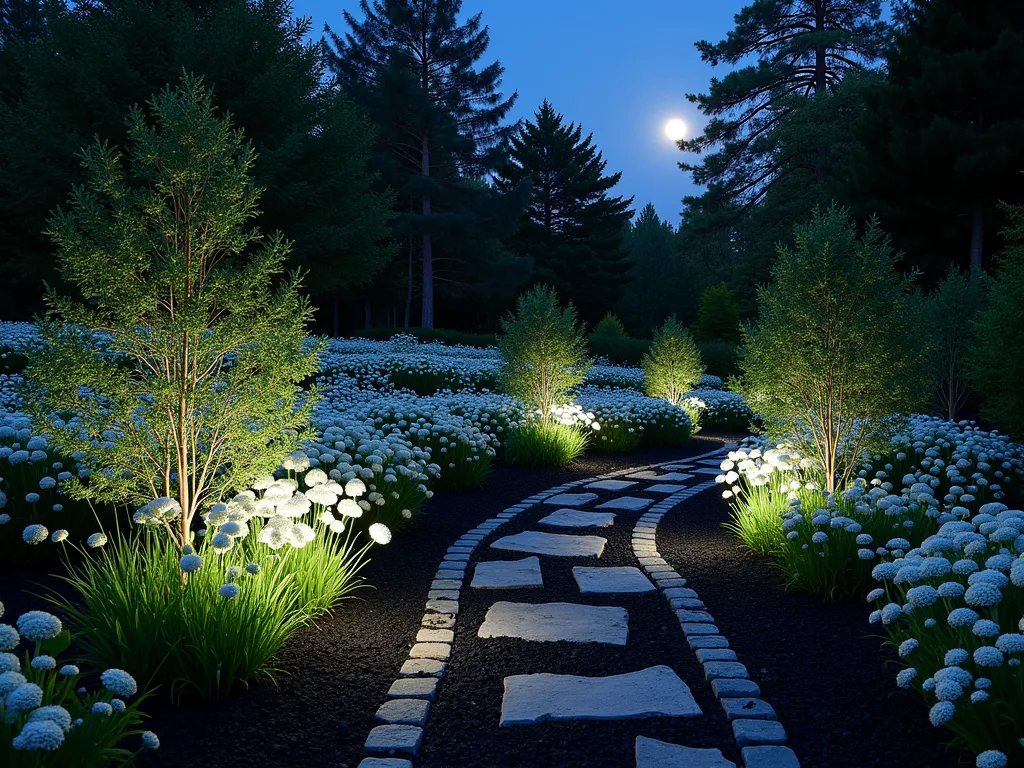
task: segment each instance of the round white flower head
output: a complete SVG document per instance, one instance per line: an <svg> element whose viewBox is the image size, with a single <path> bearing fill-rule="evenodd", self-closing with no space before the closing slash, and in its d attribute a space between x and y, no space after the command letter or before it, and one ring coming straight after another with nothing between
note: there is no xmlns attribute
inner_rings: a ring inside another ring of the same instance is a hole
<svg viewBox="0 0 1024 768"><path fill-rule="evenodd" d="M1002 666L1004 659L1004 655L998 648L991 646L982 646L975 650L973 656L975 663L981 667L995 667Z"/></svg>
<svg viewBox="0 0 1024 768"><path fill-rule="evenodd" d="M108 702L96 702L92 705L91 712L94 714L102 716L112 716L114 712L113 708Z"/></svg>
<svg viewBox="0 0 1024 768"><path fill-rule="evenodd" d="M0 624L0 650L4 651L8 651L16 647L20 642L20 636L15 628L7 624Z"/></svg>
<svg viewBox="0 0 1024 768"><path fill-rule="evenodd" d="M61 667L58 673L65 677L77 675L79 674L79 668L74 665L69 664Z"/></svg>
<svg viewBox="0 0 1024 768"><path fill-rule="evenodd" d="M1008 759L1007 755L1000 751L996 750L988 750L978 755L976 759L976 768L1005 768L1008 764Z"/></svg>
<svg viewBox="0 0 1024 768"><path fill-rule="evenodd" d="M387 545L391 540L392 534L389 528L385 525L381 523L375 523L369 526L368 533L373 541L381 545Z"/></svg>
<svg viewBox="0 0 1024 768"><path fill-rule="evenodd" d="M4 652L0 654L0 673L11 672L20 672L21 668L21 662L18 656L12 653Z"/></svg>
<svg viewBox="0 0 1024 768"><path fill-rule="evenodd" d="M101 675L101 681L106 689L118 696L125 697L129 697L135 694L138 689L135 679L128 673L119 669L114 668L104 671Z"/></svg>
<svg viewBox="0 0 1024 768"><path fill-rule="evenodd" d="M97 532L89 536L86 543L91 548L98 548L107 544L108 540L106 534L101 532Z"/></svg>
<svg viewBox="0 0 1024 768"><path fill-rule="evenodd" d="M72 720L70 713L63 707L56 705L47 705L34 710L29 715L28 722L49 721L58 725L65 734L69 729L70 731Z"/></svg>
<svg viewBox="0 0 1024 768"><path fill-rule="evenodd" d="M1024 635L1020 634L1003 634L997 640L995 644L998 649L1006 654L1024 654Z"/></svg>
<svg viewBox="0 0 1024 768"><path fill-rule="evenodd" d="M47 655L41 655L32 658L30 663L33 669L45 671L49 671L56 668L56 660L54 657Z"/></svg>
<svg viewBox="0 0 1024 768"><path fill-rule="evenodd" d="M918 673L917 668L910 667L900 671L897 675L896 681L898 686L901 688L910 688L913 680L917 677Z"/></svg>
<svg viewBox="0 0 1024 768"><path fill-rule="evenodd" d="M261 568L258 563L250 563L245 566L246 572L252 575L260 574Z"/></svg>
<svg viewBox="0 0 1024 768"><path fill-rule="evenodd" d="M36 545L46 540L49 536L49 532L46 527L40 524L33 524L26 527L23 532L22 537L27 544Z"/></svg>
<svg viewBox="0 0 1024 768"><path fill-rule="evenodd" d="M366 492L366 487L363 481L358 478L353 478L346 483L345 488L345 493L350 497L357 498Z"/></svg>
<svg viewBox="0 0 1024 768"><path fill-rule="evenodd" d="M67 539L70 533L65 529L58 529L51 535L51 539L54 543L58 543L63 541Z"/></svg>
<svg viewBox="0 0 1024 768"><path fill-rule="evenodd" d="M963 664L970 656L966 650L959 648L955 648L947 651L944 657L944 662L946 666L955 666Z"/></svg>
<svg viewBox="0 0 1024 768"><path fill-rule="evenodd" d="M159 739L155 733L151 731L144 731L141 735L142 743L145 748L154 750L159 748L160 744Z"/></svg>
<svg viewBox="0 0 1024 768"><path fill-rule="evenodd" d="M40 501L40 494L33 492L27 493L25 499L27 503L34 504Z"/></svg>
<svg viewBox="0 0 1024 768"><path fill-rule="evenodd" d="M308 471L304 477L304 482L307 487L311 488L315 486L324 484L328 482L328 475L322 470L318 468L313 468Z"/></svg>
<svg viewBox="0 0 1024 768"><path fill-rule="evenodd" d="M5 697L19 686L27 682L26 678L20 672L12 671L0 673L0 697Z"/></svg>
<svg viewBox="0 0 1024 768"><path fill-rule="evenodd" d="M955 704L950 701L940 701L933 706L929 713L929 719L932 725L936 727L942 726L951 720L955 713Z"/></svg>
<svg viewBox="0 0 1024 768"><path fill-rule="evenodd" d="M360 518L363 514L363 510L354 499L346 498L339 500L337 507L337 513L343 516L355 518Z"/></svg>
<svg viewBox="0 0 1024 768"><path fill-rule="evenodd" d="M292 545L296 548L302 548L315 539L316 535L314 529L304 523L297 523L289 529L287 536Z"/></svg>
<svg viewBox="0 0 1024 768"><path fill-rule="evenodd" d="M26 682L19 685L7 694L5 701L5 708L10 711L17 712L28 712L40 706L42 702L43 694L42 690L38 685Z"/></svg>
<svg viewBox="0 0 1024 768"><path fill-rule="evenodd" d="M124 701L118 698L112 698L110 702L109 702L115 714L119 714L125 711L126 705Z"/></svg>
<svg viewBox="0 0 1024 768"><path fill-rule="evenodd" d="M202 565L202 558L196 554L185 554L180 559L179 563L181 570L185 573L191 573L198 570Z"/></svg>
<svg viewBox="0 0 1024 768"><path fill-rule="evenodd" d="M908 656L919 646L919 641L913 638L909 638L901 643L898 650L899 655L902 659Z"/></svg>
<svg viewBox="0 0 1024 768"><path fill-rule="evenodd" d="M213 550L217 554L223 554L232 549L234 545L232 537L225 533L216 533L210 540L210 544Z"/></svg>
<svg viewBox="0 0 1024 768"><path fill-rule="evenodd" d="M54 615L41 611L30 611L21 615L17 621L18 630L23 637L31 642L37 642L54 638L61 633L63 627L60 620Z"/></svg>
<svg viewBox="0 0 1024 768"><path fill-rule="evenodd" d="M60 748L64 740L64 732L58 724L48 720L39 720L37 721L26 722L19 734L12 739L11 745L15 750L36 751L54 751Z"/></svg>
<svg viewBox="0 0 1024 768"><path fill-rule="evenodd" d="M957 608L950 612L947 619L949 626L954 627L972 627L980 618L976 612L969 608L962 607Z"/></svg>
<svg viewBox="0 0 1024 768"><path fill-rule="evenodd" d="M223 585L218 589L218 593L222 598L229 599L237 598L240 593L240 589L238 585L232 582L230 582Z"/></svg>

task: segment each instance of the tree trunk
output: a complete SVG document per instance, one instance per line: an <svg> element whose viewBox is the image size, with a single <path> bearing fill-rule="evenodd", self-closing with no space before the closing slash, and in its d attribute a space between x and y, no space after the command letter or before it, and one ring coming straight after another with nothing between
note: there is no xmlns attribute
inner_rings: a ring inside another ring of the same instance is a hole
<svg viewBox="0 0 1024 768"><path fill-rule="evenodd" d="M431 198L429 192L424 189L422 201L422 211L424 222L423 243L422 308L421 327L426 328L433 328L434 312L432 255L432 244L427 221L431 212ZM429 137L424 135L422 141L421 172L424 177L430 177Z"/></svg>

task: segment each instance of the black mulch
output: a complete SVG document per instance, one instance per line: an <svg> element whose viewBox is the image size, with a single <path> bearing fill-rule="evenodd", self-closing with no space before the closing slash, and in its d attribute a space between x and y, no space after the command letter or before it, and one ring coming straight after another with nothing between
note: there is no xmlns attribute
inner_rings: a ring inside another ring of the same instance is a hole
<svg viewBox="0 0 1024 768"><path fill-rule="evenodd" d="M949 733L930 726L926 702L918 693L900 689L895 685L896 656L877 627L867 622L868 603L829 603L785 589L783 576L768 560L741 549L735 536L721 526L728 519L727 504L713 488L699 495L667 514L658 527L657 549L699 595L785 727L793 749L807 768L947 768L974 763L945 748Z"/></svg>

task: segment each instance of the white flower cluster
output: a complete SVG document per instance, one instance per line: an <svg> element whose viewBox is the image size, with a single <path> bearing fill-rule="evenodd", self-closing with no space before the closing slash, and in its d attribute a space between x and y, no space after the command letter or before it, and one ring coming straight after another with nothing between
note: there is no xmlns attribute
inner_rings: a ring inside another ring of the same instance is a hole
<svg viewBox="0 0 1024 768"><path fill-rule="evenodd" d="M642 392L644 388L645 378L643 369L639 368L600 364L595 364L588 370L584 383L587 387L604 387L624 389L634 389Z"/></svg>
<svg viewBox="0 0 1024 768"><path fill-rule="evenodd" d="M809 460L802 458L791 448L784 443L780 443L771 448L756 447L756 441L746 441L752 445L729 452L720 465L723 474L716 476L716 483L730 486L723 491L723 498L732 498L747 488L766 487L783 495L785 501L779 506L793 501L793 493L803 488L812 490L817 487L815 483L804 479L804 471L810 467Z"/></svg>
<svg viewBox="0 0 1024 768"><path fill-rule="evenodd" d="M683 403L696 417L698 424L703 428L733 431L743 431L747 430L754 415L752 410L739 393L726 391L717 388L694 389L684 395Z"/></svg>
<svg viewBox="0 0 1024 768"><path fill-rule="evenodd" d="M637 444L643 437L659 437L658 444L682 443L689 435L693 426L684 408L676 406L661 398L652 398L630 389L620 389L584 387L576 395L576 402L590 413L602 431L597 440L609 441L614 440L619 432L635 435ZM677 438L674 442L670 437L673 433Z"/></svg>

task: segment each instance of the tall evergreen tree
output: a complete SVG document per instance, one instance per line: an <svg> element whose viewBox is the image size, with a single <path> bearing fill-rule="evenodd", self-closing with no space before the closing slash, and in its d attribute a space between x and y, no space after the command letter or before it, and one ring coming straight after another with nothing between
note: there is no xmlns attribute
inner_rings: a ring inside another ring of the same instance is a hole
<svg viewBox="0 0 1024 768"><path fill-rule="evenodd" d="M435 210L461 176L480 176L492 170L496 160L495 151L510 130L502 124L517 96L506 98L498 91L504 70L498 61L476 69L489 44L489 33L479 13L459 24L462 0L372 0L361 0L362 21L344 11L348 31L343 36L326 29L332 45L328 60L343 89L365 107L382 129L382 144L391 155L388 162L402 197L418 200L418 210L405 214L406 230L420 244L422 271L422 326L430 328L434 323L434 237L451 223L452 216Z"/></svg>
<svg viewBox="0 0 1024 768"><path fill-rule="evenodd" d="M679 314L689 292L686 288L691 279L677 251L679 243L675 232L669 223L659 217L653 205L648 203L633 222L625 240L625 246L632 264L629 274L629 282L622 291L620 310L625 324L633 334L647 337L670 316Z"/></svg>
<svg viewBox="0 0 1024 768"><path fill-rule="evenodd" d="M174 0L95 0L54 9L41 36L31 43L15 41L3 48L13 76L23 83L18 93L0 86L0 235L6 254L0 266L0 314L20 319L38 310L42 280L56 280L53 246L41 234L50 213L61 203L72 185L83 180L78 150L98 138L116 147L124 146L128 134L123 115L187 71L203 78L217 102L246 133L259 156L252 170L256 182L262 189L260 227L280 231L295 242L290 264L316 270L308 281L314 293L366 283L386 259L390 198L376 189L367 167L373 139L372 128L359 110L338 97L325 80L322 44L306 42L310 20L293 18L288 0L220 0L211 4Z"/></svg>
<svg viewBox="0 0 1024 768"><path fill-rule="evenodd" d="M40 0L0 0L0 44L17 39L31 40L37 37L42 33L45 20L44 3Z"/></svg>
<svg viewBox="0 0 1024 768"><path fill-rule="evenodd" d="M581 125L567 123L546 99L530 121L526 121L509 139L507 162L500 166L494 176L498 190L510 191L529 181L532 189L530 202L512 242L514 250L534 259L536 281L553 286L559 295L572 301L585 321L594 323L618 300L622 281L630 267L623 241L633 199L610 194L621 178L621 173L605 174L607 163L593 141L593 133L583 137Z"/></svg>
<svg viewBox="0 0 1024 768"><path fill-rule="evenodd" d="M876 213L910 263L922 269L932 283L939 281L951 263L980 269L987 256L1002 249L998 237L1007 220L998 202L1024 203L1019 174L1024 165L1024 4L1014 0L911 0L903 4L902 22L887 58L888 77L880 87L870 92L861 135L863 150L854 167L849 199L863 216Z"/></svg>

